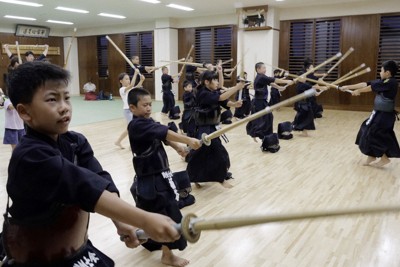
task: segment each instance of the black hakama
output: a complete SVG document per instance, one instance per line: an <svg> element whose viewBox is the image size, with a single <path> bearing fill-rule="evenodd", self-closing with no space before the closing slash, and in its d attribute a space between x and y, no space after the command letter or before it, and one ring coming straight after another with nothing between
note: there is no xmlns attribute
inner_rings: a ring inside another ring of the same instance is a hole
<svg viewBox="0 0 400 267"><path fill-rule="evenodd" d="M228 170L230 167L230 162L229 155L227 151L219 138L214 138L211 142L210 146L203 145L199 150L192 151L190 159L189 158L187 169L191 182L199 183L200 182L218 182L222 183L226 179L228 175ZM200 140L203 133L210 134L216 130L215 126L198 126L198 132L197 136Z"/></svg>
<svg viewBox="0 0 400 267"><path fill-rule="evenodd" d="M273 133L273 113L269 113L265 115L247 123L246 128L246 130L247 134L254 138L257 137L261 139L265 136ZM253 114L260 111L264 109L268 106L267 101L264 99L253 99L252 104L252 114Z"/></svg>
<svg viewBox="0 0 400 267"><path fill-rule="evenodd" d="M187 171L191 181L196 183L201 182L218 182L222 183L225 179L228 179L228 170L230 167L230 159L227 151L219 138L215 138L211 142L210 146L203 145L200 149L191 152L188 160ZM220 95L218 91L211 91L206 88L200 88L196 96L197 106L202 109L207 109L214 117L209 118L210 123L202 123L197 122L197 129L196 138L201 139L202 133L209 134L215 131L217 126L219 123L219 119L217 114L220 114L221 106L227 106L227 100L223 101L219 101Z"/></svg>
<svg viewBox="0 0 400 267"><path fill-rule="evenodd" d="M168 168L168 161L167 156L162 144L155 146L154 140L165 141L168 131L168 127L160 124L149 118L140 118L134 115L128 127L129 138L132 151L135 155L141 155L145 154L158 155L147 162L138 163L134 164L136 174L131 190L134 199L137 207L147 211L162 214L168 216L177 223L180 223L182 218L178 204L178 194L173 179L173 175ZM182 237L178 240L171 243L160 243L150 239L146 243L142 244L148 251L160 250L162 245L164 245L171 249L176 249L183 250L187 244L185 239ZM141 169L148 169L148 173L138 174L135 168ZM167 165L165 169L163 166L161 171L159 170L160 162L167 162L161 165ZM148 151L150 147L153 147L151 154ZM159 169L153 170L155 168Z"/></svg>
<svg viewBox="0 0 400 267"><path fill-rule="evenodd" d="M376 93L374 109L369 119L365 120L361 126L356 139L356 143L363 154L373 157L382 157L385 153L387 157L400 158L400 148L395 134L393 130L396 119L396 112L394 109L394 101L395 101L398 88L398 84L395 78L390 78L385 80L377 80L366 83L371 86L372 91ZM392 103L393 110L391 111L381 111L379 107L375 104L378 102L377 100L381 97Z"/></svg>
<svg viewBox="0 0 400 267"><path fill-rule="evenodd" d="M306 99L306 100L299 101L295 103L295 107L294 108L297 112L294 119L293 124L293 130L297 131L310 130L315 130L314 117L313 107L310 99ZM304 82L306 83L298 83L296 87L296 90L297 94L301 94L305 91L311 88L312 88L312 84L308 82ZM316 77L312 74L310 74L306 76L309 78L313 79Z"/></svg>
<svg viewBox="0 0 400 267"><path fill-rule="evenodd" d="M293 122L293 130L297 131L310 130L315 130L314 117L314 112L313 114L311 103L308 101L300 101L295 104L295 109L297 112Z"/></svg>
<svg viewBox="0 0 400 267"><path fill-rule="evenodd" d="M239 118L243 118L249 115L251 110L251 101L248 86L246 86L246 87L242 89L242 106L238 108L235 108L234 117ZM239 99L239 91L236 95L235 100L238 101Z"/></svg>
<svg viewBox="0 0 400 267"><path fill-rule="evenodd" d="M384 153L389 158L400 158L400 150L398 142L395 134L393 130L396 117L395 113L391 112L373 111L370 118L363 122L357 135L356 142L360 149L363 154L373 157L382 157Z"/></svg>
<svg viewBox="0 0 400 267"><path fill-rule="evenodd" d="M268 96L272 94L269 91L268 86L275 81L275 78L266 76L265 74L257 73L254 81L255 95L252 101L252 106L251 110L252 114L253 114L264 109L271 104L267 101L271 101ZM247 134L254 138L257 137L263 139L265 135L273 134L273 114L269 113L255 120L249 122L246 126L246 130Z"/></svg>
<svg viewBox="0 0 400 267"><path fill-rule="evenodd" d="M182 128L183 132L187 134L187 136L191 137L195 137L195 133L196 129L194 116L195 100L195 96L193 92L185 92L183 95L184 110L182 116Z"/></svg>
<svg viewBox="0 0 400 267"><path fill-rule="evenodd" d="M172 87L173 79L170 75L166 74L163 74L161 78L162 82L163 102L163 106L161 112L165 114L169 112L169 116L172 120L176 115L174 114L175 100L174 95L172 91Z"/></svg>
<svg viewBox="0 0 400 267"><path fill-rule="evenodd" d="M280 102L280 99L281 95L278 89L273 87L271 87L271 93L270 106L274 105Z"/></svg>
<svg viewBox="0 0 400 267"><path fill-rule="evenodd" d="M315 118L320 118L322 117L323 109L322 105L317 103L317 98L314 96L312 96L308 98L309 103L310 102L314 117Z"/></svg>
<svg viewBox="0 0 400 267"><path fill-rule="evenodd" d="M174 113L175 101L174 96L171 90L163 90L163 104L162 111L160 112L167 114L165 113L169 113L169 117L172 118L176 115Z"/></svg>
<svg viewBox="0 0 400 267"><path fill-rule="evenodd" d="M130 190L138 208L151 212L165 215L171 218L175 223L180 223L182 219L182 215L179 208L175 193L171 188L168 179L164 178L162 174L157 174L144 177L135 177L135 180ZM170 243L160 243L150 239L141 245L150 251L160 250L162 245L166 246L170 249L177 249L182 250L186 248L187 244L186 240L181 236L180 240ZM155 188L153 192L146 192L147 190L152 191L151 188Z"/></svg>
<svg viewBox="0 0 400 267"><path fill-rule="evenodd" d="M196 128L193 113L195 111L191 110L184 110L182 116L182 129L185 134L190 137L195 137L195 134Z"/></svg>

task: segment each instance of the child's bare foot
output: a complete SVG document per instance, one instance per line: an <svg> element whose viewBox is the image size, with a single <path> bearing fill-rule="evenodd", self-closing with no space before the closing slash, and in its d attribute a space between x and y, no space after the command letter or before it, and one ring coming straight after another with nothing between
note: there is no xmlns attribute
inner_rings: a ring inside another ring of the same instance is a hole
<svg viewBox="0 0 400 267"><path fill-rule="evenodd" d="M171 250L167 247L166 246L162 246L162 251L163 251L161 259L161 262L166 265L171 266L181 267L185 266L189 264L189 261L183 258L177 256L173 254Z"/></svg>
<svg viewBox="0 0 400 267"><path fill-rule="evenodd" d="M221 183L220 184L225 188L233 188L233 185L226 181L225 181Z"/></svg>
<svg viewBox="0 0 400 267"><path fill-rule="evenodd" d="M195 183L196 188L202 188L202 185L199 183Z"/></svg>
<svg viewBox="0 0 400 267"><path fill-rule="evenodd" d="M371 164L371 166L378 167L383 167L383 166L388 164L389 162L390 164L390 159L385 155L383 155L380 161L379 161L375 163Z"/></svg>
<svg viewBox="0 0 400 267"><path fill-rule="evenodd" d="M125 146L124 148L120 142L117 142L113 143L121 149L125 149Z"/></svg>
<svg viewBox="0 0 400 267"><path fill-rule="evenodd" d="M303 137L308 137L309 136L307 131L305 130L303 130L301 134L298 136Z"/></svg>
<svg viewBox="0 0 400 267"><path fill-rule="evenodd" d="M376 157L368 156L367 160L365 161L363 165L366 166L371 165L369 164L376 160Z"/></svg>

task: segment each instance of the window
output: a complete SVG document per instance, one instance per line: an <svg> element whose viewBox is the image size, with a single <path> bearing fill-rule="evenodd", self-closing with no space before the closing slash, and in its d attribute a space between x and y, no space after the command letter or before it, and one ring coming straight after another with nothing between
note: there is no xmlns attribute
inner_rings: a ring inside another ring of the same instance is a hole
<svg viewBox="0 0 400 267"><path fill-rule="evenodd" d="M220 59L224 62L229 60L234 57L232 57L232 35L233 35L232 31L233 31L232 27L226 27L222 28L214 28L214 62L216 62L216 60ZM228 68L232 67L232 63L231 62L230 65L227 64L223 67Z"/></svg>
<svg viewBox="0 0 400 267"><path fill-rule="evenodd" d="M194 61L200 63L210 63L215 64L218 59L220 59L223 61L227 61L233 58L232 52L233 34L233 26L221 26L223 27L200 28L195 29L195 56ZM232 68L232 62L224 64L223 68Z"/></svg>
<svg viewBox="0 0 400 267"><path fill-rule="evenodd" d="M312 58L313 56L312 47L313 49L313 33L314 27L313 22L291 22L290 37L290 41L289 64L289 72L294 74L298 74L303 68L303 63L305 58Z"/></svg>
<svg viewBox="0 0 400 267"><path fill-rule="evenodd" d="M336 54L340 51L340 38L341 22L338 18L334 20L312 20L291 22L290 33L289 72L296 74L301 71L303 67L304 58L311 58L314 62L314 66L318 65ZM327 81L332 81L338 79L338 69L337 67L324 79ZM338 61L334 61L318 70L320 72L326 72Z"/></svg>
<svg viewBox="0 0 400 267"><path fill-rule="evenodd" d="M315 40L314 61L315 65L319 64L332 57L337 54L340 50L340 27L341 25L340 20L332 20L330 21L316 21L315 26ZM335 67L326 78L327 81L331 80L332 82L338 78L338 67ZM338 60L326 65L319 70L322 72L327 72Z"/></svg>
<svg viewBox="0 0 400 267"><path fill-rule="evenodd" d="M211 29L196 29L195 34L195 61L201 63L213 63L213 43L212 41L213 37Z"/></svg>
<svg viewBox="0 0 400 267"><path fill-rule="evenodd" d="M105 36L98 36L97 39L97 56L98 72L98 76L101 78L107 78L108 76L108 52L107 48L108 44L108 41Z"/></svg>
<svg viewBox="0 0 400 267"><path fill-rule="evenodd" d="M396 62L400 62L400 15L394 15L392 16L381 16L380 28L379 49L378 58L377 75L378 79L380 76L379 74L382 63L388 60L395 60ZM396 78L400 80L400 74L398 71Z"/></svg>
<svg viewBox="0 0 400 267"><path fill-rule="evenodd" d="M135 55L139 56L140 60L140 64L144 66L154 66L153 55L153 32L142 32L140 33L135 33L129 34L125 36L125 42L126 54L129 59ZM146 78L152 78L154 74L150 73L144 73ZM127 73L130 73L131 66L127 63L126 66Z"/></svg>

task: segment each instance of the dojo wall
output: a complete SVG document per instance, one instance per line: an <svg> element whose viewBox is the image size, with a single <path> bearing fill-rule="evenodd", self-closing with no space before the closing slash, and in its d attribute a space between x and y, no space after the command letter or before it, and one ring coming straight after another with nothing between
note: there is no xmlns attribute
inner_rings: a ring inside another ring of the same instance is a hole
<svg viewBox="0 0 400 267"><path fill-rule="evenodd" d="M108 81L97 77L97 65L95 44L96 36L108 34L122 49L123 45L123 33L146 31L153 31L155 44L154 61L156 65L160 64L159 59L174 58L174 49L178 49L177 53L179 57L187 52L186 46L182 40L182 33L196 27L223 25L236 25L238 21L234 9L228 14L217 16L208 16L183 19L164 19L145 23L97 28L77 29L78 40L71 50L70 59L68 66L73 78L80 79L73 82L72 94L79 94L83 85L90 77L104 88L110 88L114 94L118 94L118 83L116 79L118 73L124 71L125 63L113 48L109 49L110 77ZM357 31L354 25L361 25L360 31L365 31L365 35L369 35L376 25L374 21L374 14L393 12L400 12L400 7L398 0L394 0L358 3L350 1L345 4L322 5L311 7L301 7L282 9L270 7L267 16L267 25L272 27L272 30L267 30L248 32L238 31L238 35L236 47L237 51L237 59L241 59L242 51L249 50L244 59L244 65L250 79L254 76L254 65L256 61L262 61L271 65L280 65L282 61L280 48L282 44L281 32L288 29L281 29L281 21L309 18L332 17L347 16L343 24L350 37L352 32ZM162 95L158 92L160 72L157 71L154 80L150 79L146 80L146 87L151 88L154 97L160 101ZM344 98L338 102L343 108L362 109L370 100L366 99L359 103L348 100ZM53 35L64 36L65 40L61 43L63 55L70 38L71 32L66 30L50 33ZM7 35L11 44L16 37L12 34L16 29L0 28L0 38ZM364 35L363 42L359 42L356 51L360 51L364 44L371 45L371 39ZM3 59L0 66L0 73L5 73L8 60L1 54ZM343 47L350 45L353 41L348 38L343 40ZM41 43L34 40L26 40L19 43ZM322 100L334 106L338 103L330 103L331 99ZM243 45L239 42L243 33L244 37ZM63 60L51 62L62 65ZM42 40L50 44L51 38ZM356 15L373 14L362 17ZM270 67L267 73L272 74ZM368 20L367 25L362 21ZM347 26L349 22L354 26ZM347 68L343 64L343 71ZM160 40L164 41L160 45ZM363 57L359 55L357 59Z"/></svg>
<svg viewBox="0 0 400 267"><path fill-rule="evenodd" d="M17 40L19 44L30 45L42 45L47 44L52 47L60 47L60 55L48 55L47 57L51 63L63 66L64 62L64 42L63 37L56 37L52 36L48 38L35 38L21 37L17 37L12 33L2 32L0 35L0 45L9 44L14 44ZM6 89L5 79L4 81L4 75L8 73L7 67L11 63L7 55L1 52L0 55L1 60L0 65L0 88ZM24 61L25 56L21 55L21 56ZM34 56L39 56L38 54Z"/></svg>
<svg viewBox="0 0 400 267"><path fill-rule="evenodd" d="M371 69L371 72L347 81L343 84L352 84L377 79L380 66L377 66L377 61L379 49L380 15L375 14L367 15L350 16L336 17L341 19L341 50L344 54L351 46L356 50L337 67L341 77L364 62ZM335 90L330 90L318 97L318 101L323 104L326 108L353 110L370 110L374 99L374 94L364 94L359 97L350 97L348 93L338 92ZM279 52L279 66L288 70L289 48L289 43L290 21L281 21L280 49ZM294 96L294 86L289 90L285 91L283 94L284 97ZM400 105L400 95L398 94L396 103ZM314 62L317 64L323 63L321 62Z"/></svg>

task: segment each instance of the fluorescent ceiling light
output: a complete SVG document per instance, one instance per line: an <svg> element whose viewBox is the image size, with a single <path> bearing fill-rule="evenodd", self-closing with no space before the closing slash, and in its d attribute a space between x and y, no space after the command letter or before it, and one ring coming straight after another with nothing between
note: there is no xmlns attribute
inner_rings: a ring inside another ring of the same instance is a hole
<svg viewBox="0 0 400 267"><path fill-rule="evenodd" d="M25 5L25 6L40 7L44 5L40 4L31 2L15 0L0 0L0 2L2 2L14 4Z"/></svg>
<svg viewBox="0 0 400 267"><path fill-rule="evenodd" d="M71 25L75 23L64 21L50 20L45 21L49 23L50 23L62 24Z"/></svg>
<svg viewBox="0 0 400 267"><path fill-rule="evenodd" d="M60 10L73 12L80 13L89 13L89 11L80 9L71 8L59 6L54 9Z"/></svg>
<svg viewBox="0 0 400 267"><path fill-rule="evenodd" d="M108 17L121 19L125 19L126 17L124 16L112 14L104 13L100 13L97 15Z"/></svg>
<svg viewBox="0 0 400 267"><path fill-rule="evenodd" d="M175 4L168 4L170 5L166 5L169 7L178 9L188 11L192 11L195 9L188 7Z"/></svg>
<svg viewBox="0 0 400 267"><path fill-rule="evenodd" d="M25 20L33 21L37 20L35 18L25 17L18 16L8 15L3 16L6 18L16 19Z"/></svg>
<svg viewBox="0 0 400 267"><path fill-rule="evenodd" d="M139 0L141 1L150 3L155 4L157 4L161 2L157 0Z"/></svg>

